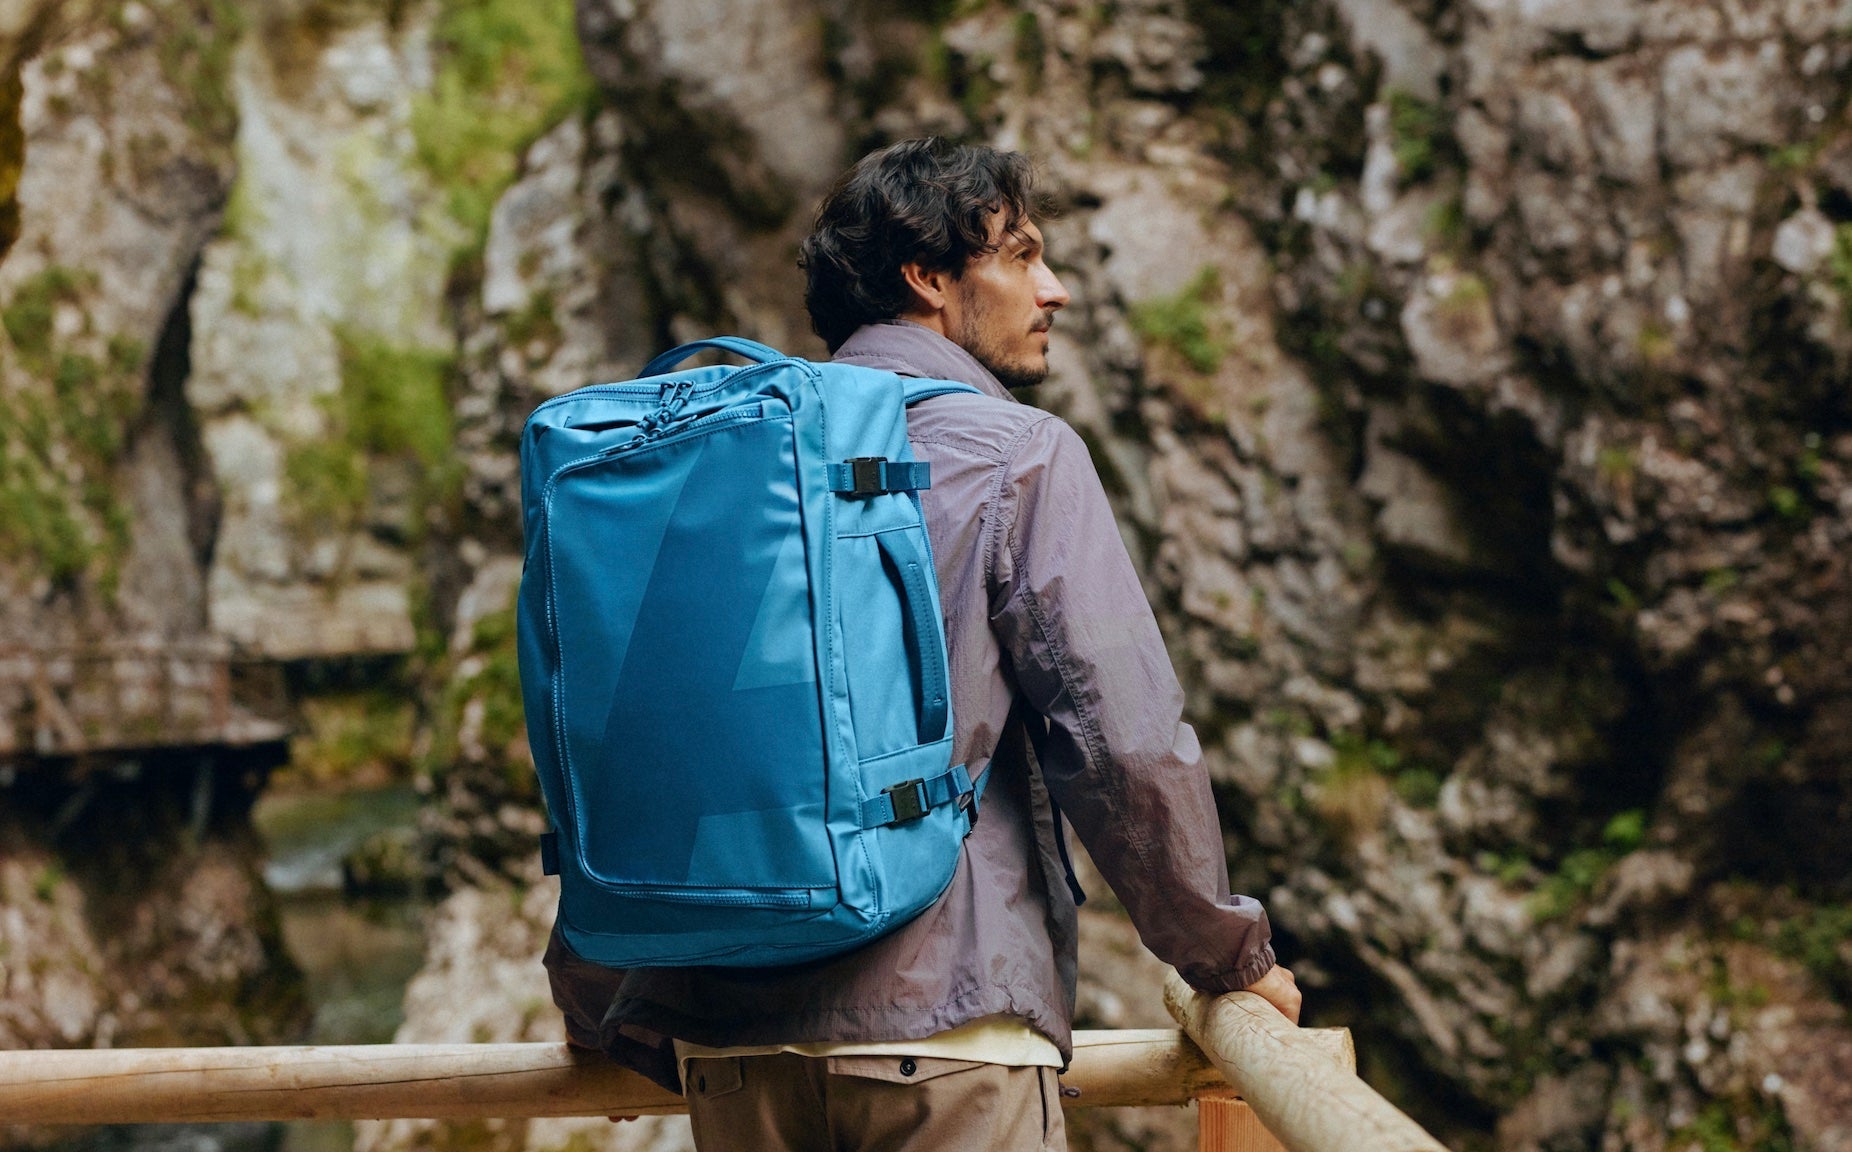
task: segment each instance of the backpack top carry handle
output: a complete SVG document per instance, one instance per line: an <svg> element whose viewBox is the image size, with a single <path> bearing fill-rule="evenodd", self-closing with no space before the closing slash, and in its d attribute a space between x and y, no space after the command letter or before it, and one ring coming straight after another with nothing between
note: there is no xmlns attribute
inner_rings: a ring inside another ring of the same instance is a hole
<svg viewBox="0 0 1852 1152"><path fill-rule="evenodd" d="M681 345L655 357L642 370L641 377L646 378L665 374L696 353L708 349L725 351L760 364L786 359L785 355L766 345L740 337L721 336L696 341Z"/></svg>

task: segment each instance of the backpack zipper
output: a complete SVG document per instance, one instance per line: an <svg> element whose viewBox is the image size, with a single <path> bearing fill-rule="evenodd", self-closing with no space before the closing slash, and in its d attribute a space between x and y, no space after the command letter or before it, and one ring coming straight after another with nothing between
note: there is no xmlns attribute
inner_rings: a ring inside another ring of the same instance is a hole
<svg viewBox="0 0 1852 1152"><path fill-rule="evenodd" d="M727 425L765 419L765 400L748 408L738 408L713 414L684 424L669 426L648 439L634 438L564 464L550 476L543 492L543 504L549 508L553 491L561 477L569 472L618 457L671 445L693 434L711 431Z"/></svg>
<svg viewBox="0 0 1852 1152"><path fill-rule="evenodd" d="M677 904L717 906L781 908L806 908L812 904L811 889L760 890L746 889L703 889L613 884L590 877L604 890L618 896Z"/></svg>
<svg viewBox="0 0 1852 1152"><path fill-rule="evenodd" d="M543 410L589 396L644 396L652 394L661 395L672 389L682 387L683 381L667 387L628 382L590 385L542 402L530 413L529 422ZM689 398L699 392L711 392L734 384L756 372L777 367L788 367L797 361L785 359L746 366L704 388L697 388L689 384Z"/></svg>

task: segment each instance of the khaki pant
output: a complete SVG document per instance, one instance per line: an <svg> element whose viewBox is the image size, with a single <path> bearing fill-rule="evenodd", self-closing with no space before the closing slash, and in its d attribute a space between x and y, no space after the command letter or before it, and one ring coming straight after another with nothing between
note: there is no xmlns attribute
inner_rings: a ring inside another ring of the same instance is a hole
<svg viewBox="0 0 1852 1152"><path fill-rule="evenodd" d="M781 1054L691 1060L685 1085L696 1145L703 1152L1065 1152L1066 1142L1055 1069L916 1057L874 1056L816 1057Z"/></svg>

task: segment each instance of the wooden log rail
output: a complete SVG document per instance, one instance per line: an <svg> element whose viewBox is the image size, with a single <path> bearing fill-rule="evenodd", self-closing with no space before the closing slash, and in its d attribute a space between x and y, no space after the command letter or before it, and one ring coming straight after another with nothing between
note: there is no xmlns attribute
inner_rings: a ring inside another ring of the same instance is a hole
<svg viewBox="0 0 1852 1152"><path fill-rule="evenodd" d="M598 1055L557 1044L388 1045L25 1051L0 1052L0 1124L91 1124L336 1119L553 1117L685 1112L683 1099ZM1074 1059L1063 1081L1066 1108L1178 1105L1199 1099L1204 1152L1259 1152L1282 1145L1291 1152L1445 1152L1437 1142L1356 1077L1349 1033L1344 1029L1299 1030L1252 994L1201 997L1173 976L1165 1000L1185 1030L1082 1031L1076 1034Z"/></svg>
<svg viewBox="0 0 1852 1152"><path fill-rule="evenodd" d="M1173 970L1165 987L1166 1007L1251 1109L1254 1117L1288 1152L1447 1152L1443 1145L1354 1074L1354 1057L1348 1067L1340 1067L1303 1041L1308 1033L1293 1026L1257 994L1241 992L1211 997L1194 991ZM1240 1115L1224 1115L1238 1139L1216 1144L1211 1129L1218 1111L1205 1100L1200 1123L1202 1152L1260 1146L1239 1142Z"/></svg>

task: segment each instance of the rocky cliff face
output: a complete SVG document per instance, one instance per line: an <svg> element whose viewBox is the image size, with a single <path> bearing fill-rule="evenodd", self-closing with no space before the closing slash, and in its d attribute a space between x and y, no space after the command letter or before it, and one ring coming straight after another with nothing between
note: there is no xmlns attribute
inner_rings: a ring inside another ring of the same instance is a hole
<svg viewBox="0 0 1852 1152"><path fill-rule="evenodd" d="M136 722L162 718L186 745L236 735L247 718L225 696L223 654L205 631L204 555L210 552L212 489L202 483L195 419L181 395L187 364L185 302L200 248L214 232L235 171L231 143L237 120L226 65L237 32L226 12L204 4L124 5L108 15L43 2L9 6L4 14L6 122L0 153L7 251L0 267L0 593L0 747L0 984L6 991L0 1042L8 1046L276 1041L290 1037L303 1017L300 990L279 950L274 912L252 862L257 852L245 816L269 766L263 757L154 746ZM101 738L139 751L71 764L32 756Z"/></svg>
<svg viewBox="0 0 1852 1152"><path fill-rule="evenodd" d="M813 355L792 254L822 187L866 146L933 131L1034 152L1063 211L1044 228L1072 295L1039 397L1088 438L1173 649L1221 798L1238 886L1267 898L1320 1021L1358 1028L1365 1072L1457 1145L1511 1148L1852 1148L1852 947L1844 829L1852 812L1852 610L1844 559L1852 526L1852 125L1847 122L1852 6L1820 0L1364 0L870 5L850 0L587 0L565 7L454 0L410 5L284 4L240 23L219 9L139 4L50 33L25 63L20 240L5 260L7 401L45 430L7 455L10 635L207 634L267 660L397 659L426 690L424 760L442 802L431 827L453 883L488 890L529 885L536 812L515 690L510 604L520 565L515 436L535 401L596 378L623 376L668 342L725 329ZM1097 985L1086 998L1103 1023L1123 1023Z"/></svg>

